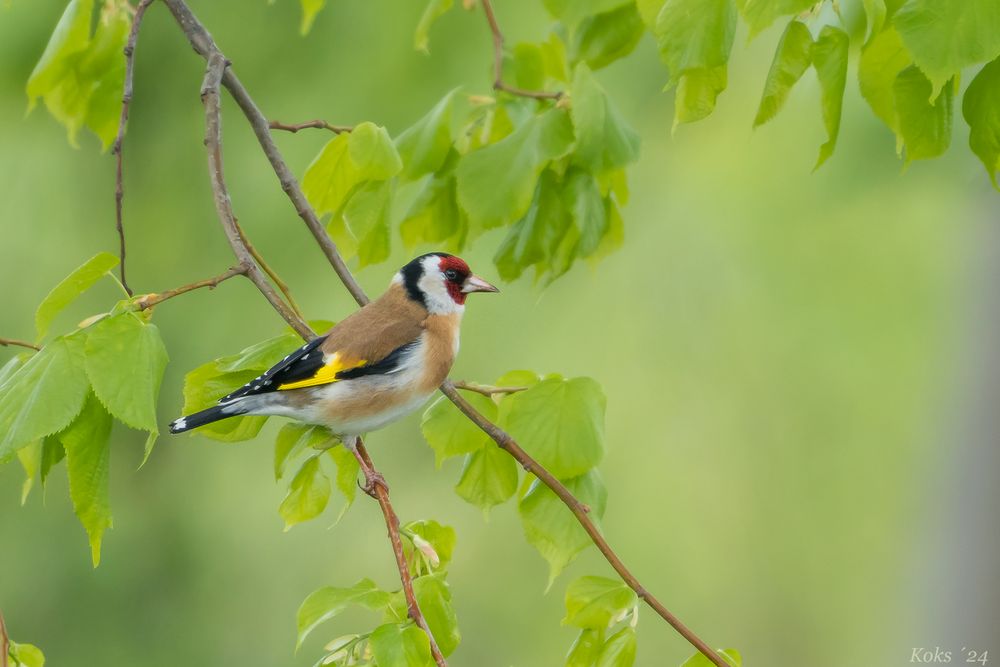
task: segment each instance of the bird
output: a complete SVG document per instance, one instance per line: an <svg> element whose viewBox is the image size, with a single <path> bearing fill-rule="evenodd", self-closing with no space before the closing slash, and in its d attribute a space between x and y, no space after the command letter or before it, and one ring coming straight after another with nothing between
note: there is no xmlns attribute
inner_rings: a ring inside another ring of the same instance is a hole
<svg viewBox="0 0 1000 667"><path fill-rule="evenodd" d="M446 378L458 353L460 327L467 295L479 292L499 292L498 288L471 272L467 263L459 257L440 251L418 256L395 273L385 293L336 324L328 332L304 344L261 375L219 400L217 405L172 421L168 430L178 434L219 420L244 415L285 416L306 424L326 427L352 451L360 436L383 427L420 408Z"/></svg>

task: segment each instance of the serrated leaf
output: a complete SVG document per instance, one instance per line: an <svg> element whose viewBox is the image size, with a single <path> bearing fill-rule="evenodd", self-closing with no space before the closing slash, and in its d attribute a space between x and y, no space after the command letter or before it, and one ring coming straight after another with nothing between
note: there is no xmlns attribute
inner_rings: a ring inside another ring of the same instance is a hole
<svg viewBox="0 0 1000 667"><path fill-rule="evenodd" d="M454 172L450 171L443 174L439 173L427 179L417 196L411 204L400 225L400 234L405 246L410 249L422 243L445 244L455 250L459 251L464 243L464 231L468 226L464 213L458 205Z"/></svg>
<svg viewBox="0 0 1000 667"><path fill-rule="evenodd" d="M750 37L752 38L771 25L774 21L783 16L799 14L809 9L815 4L815 0L735 0L740 13L746 21L750 28Z"/></svg>
<svg viewBox="0 0 1000 667"><path fill-rule="evenodd" d="M320 466L319 454L310 457L303 463L289 485L288 492L279 507L279 513L285 521L285 527L286 531L296 524L313 519L321 514L327 505L331 491L330 480L323 472Z"/></svg>
<svg viewBox="0 0 1000 667"><path fill-rule="evenodd" d="M449 458L477 451L485 446L491 446L492 442L486 434L462 414L447 397L441 396L424 412L421 424L423 436L435 453L435 460L438 467ZM478 394L463 393L463 397L472 404L474 408L491 421L495 422L497 418L497 406L488 398Z"/></svg>
<svg viewBox="0 0 1000 667"><path fill-rule="evenodd" d="M896 111L896 126L898 133L898 147L905 151L905 162L936 157L944 153L949 146L952 132L954 94L957 82L944 86L937 98L931 101L932 84L917 66L911 66L898 75L893 85L894 104Z"/></svg>
<svg viewBox="0 0 1000 667"><path fill-rule="evenodd" d="M721 649L716 652L732 667L742 667L742 658L739 652L734 649ZM714 667L714 663L701 653L696 653L683 663L680 667Z"/></svg>
<svg viewBox="0 0 1000 667"><path fill-rule="evenodd" d="M588 16L606 13L624 5L630 4L632 0L542 0L545 6L554 17L560 19L566 26L573 26Z"/></svg>
<svg viewBox="0 0 1000 667"><path fill-rule="evenodd" d="M426 634L419 628L411 624L387 623L375 629L369 639L369 646L378 667L433 667L434 663L430 652L429 641Z"/></svg>
<svg viewBox="0 0 1000 667"><path fill-rule="evenodd" d="M637 645L635 628L626 626L608 638L595 664L596 667L632 667L635 661Z"/></svg>
<svg viewBox="0 0 1000 667"><path fill-rule="evenodd" d="M862 95L874 112L894 133L898 133L896 112L893 91L893 85L899 73L912 64L912 59L896 30L890 27L871 38L862 50L858 66L859 87Z"/></svg>
<svg viewBox="0 0 1000 667"><path fill-rule="evenodd" d="M113 526L108 494L110 450L109 439L112 423L112 417L93 393L88 393L83 409L71 425L58 436L65 449L70 493L75 512L88 534L94 567L99 566L102 540L105 530Z"/></svg>
<svg viewBox="0 0 1000 667"><path fill-rule="evenodd" d="M605 398L599 384L592 379L584 377L567 380L555 377L543 381L525 391L511 395L502 402L499 417L500 424L543 466L559 479L581 475L600 463L604 453L604 422Z"/></svg>
<svg viewBox="0 0 1000 667"><path fill-rule="evenodd" d="M46 482L52 468L65 458L65 450L57 435L45 437L42 443L42 457L40 469L40 479L44 493Z"/></svg>
<svg viewBox="0 0 1000 667"><path fill-rule="evenodd" d="M433 520L419 520L408 523L402 527L403 533L412 533L427 542L434 551L437 557L436 570L444 570L451 561L457 539L455 530L450 526L443 525ZM403 543L408 556L413 553L413 547L407 543Z"/></svg>
<svg viewBox="0 0 1000 667"><path fill-rule="evenodd" d="M518 509L526 538L539 552L549 564L550 572L548 587L577 554L593 542L570 511L549 488L536 479L532 482L519 502ZM583 503L589 506L592 520L597 521L603 516L606 507L607 493L599 473L594 469L581 476L563 481L564 485Z"/></svg>
<svg viewBox="0 0 1000 667"><path fill-rule="evenodd" d="M357 476L360 469L360 465L352 453L345 446L341 445L328 450L329 455L336 465L337 473L335 480L335 486L345 499L345 504L340 513L338 521L354 502L357 490Z"/></svg>
<svg viewBox="0 0 1000 667"><path fill-rule="evenodd" d="M385 180L394 176L402 170L403 164L395 146L384 127L379 126L369 122L364 122L357 125L348 135L348 151L349 157L356 169L360 180Z"/></svg>
<svg viewBox="0 0 1000 667"><path fill-rule="evenodd" d="M45 659L42 651L32 644L18 643L11 640L9 643L9 657L14 661L12 667L44 667Z"/></svg>
<svg viewBox="0 0 1000 667"><path fill-rule="evenodd" d="M951 77L958 74L963 67L992 60L1000 56L1000 3L995 0L963 0L959 2L936 0L909 0L894 15L893 22L916 63L932 84L927 98L936 98L944 85Z"/></svg>
<svg viewBox="0 0 1000 667"><path fill-rule="evenodd" d="M812 61L820 84L822 116L828 139L820 148L819 154L814 170L819 168L834 152L839 132L847 70L849 39L845 31L830 25L823 27L812 48Z"/></svg>
<svg viewBox="0 0 1000 667"><path fill-rule="evenodd" d="M597 82L589 68L584 64L579 64L574 71L571 114L576 138L576 144L573 159L593 171L598 172L623 166L638 159L640 142L638 134L624 122L603 89Z"/></svg>
<svg viewBox="0 0 1000 667"><path fill-rule="evenodd" d="M325 5L326 0L300 0L302 15L300 27L300 34L305 35L309 33L314 23L316 17Z"/></svg>
<svg viewBox="0 0 1000 667"><path fill-rule="evenodd" d="M361 267L383 261L388 258L390 250L389 229L389 218L391 198L391 184L386 181L373 181L364 184L356 190L344 208L343 218L348 230L357 241L357 255Z"/></svg>
<svg viewBox="0 0 1000 667"><path fill-rule="evenodd" d="M274 469L276 480L280 480L283 476L286 463L295 458L299 454L310 449L318 449L336 438L327 428L319 426L313 426L297 423L288 423L279 431L275 444Z"/></svg>
<svg viewBox="0 0 1000 667"><path fill-rule="evenodd" d="M500 387L531 387L541 381L541 376L534 371L526 370L514 370L506 373L495 381L494 385Z"/></svg>
<svg viewBox="0 0 1000 667"><path fill-rule="evenodd" d="M644 34L645 27L635 3L630 3L609 12L585 18L573 32L571 42L574 59L585 62L591 69L599 69L627 56L633 51Z"/></svg>
<svg viewBox="0 0 1000 667"><path fill-rule="evenodd" d="M866 43L881 32L884 26L887 15L887 8L885 0L863 0L863 5L866 17Z"/></svg>
<svg viewBox="0 0 1000 667"><path fill-rule="evenodd" d="M572 581L565 592L565 602L567 613L561 623L584 629L607 629L623 618L625 613L638 603L638 599L634 591L621 581L598 576L584 576Z"/></svg>
<svg viewBox="0 0 1000 667"><path fill-rule="evenodd" d="M297 613L297 650L312 630L325 621L335 617L351 605L357 605L374 610L380 610L389 605L390 594L378 588L372 580L366 578L349 588L323 587L313 592L304 600Z"/></svg>
<svg viewBox="0 0 1000 667"><path fill-rule="evenodd" d="M161 383L168 359L165 347L156 326L144 322L133 313L128 312L103 319L89 329L85 348L87 374L94 392L109 412L120 421L133 428L158 433L156 406Z"/></svg>
<svg viewBox="0 0 1000 667"><path fill-rule="evenodd" d="M20 502L22 506L26 503L28 497L33 487L36 476L38 476L41 465L43 448L43 441L37 441L17 450L17 455L25 474L25 479L22 485L22 490Z"/></svg>
<svg viewBox="0 0 1000 667"><path fill-rule="evenodd" d="M812 61L811 51L813 42L809 29L800 21L792 20L786 28L778 44L765 84L762 96L754 123L754 127L764 124L777 115L785 103L792 88L810 66Z"/></svg>
<svg viewBox="0 0 1000 667"><path fill-rule="evenodd" d="M497 446L486 445L471 454L467 455L460 479L455 488L457 494L469 503L477 506L486 511L495 506L506 502L517 490L518 470L514 459Z"/></svg>
<svg viewBox="0 0 1000 667"><path fill-rule="evenodd" d="M337 135L327 143L307 168L302 180L303 192L319 216L337 212L361 180L357 170L350 158L348 148L349 135L343 133Z"/></svg>
<svg viewBox="0 0 1000 667"><path fill-rule="evenodd" d="M539 275L549 270L552 259L571 222L556 176L551 170L547 169L541 173L531 205L524 217L511 226L496 252L494 262L501 277L506 281L514 281L530 266L535 266Z"/></svg>
<svg viewBox="0 0 1000 667"><path fill-rule="evenodd" d="M57 315L83 293L93 286L96 282L118 264L119 260L116 256L106 252L101 252L88 260L74 271L51 290L36 310L35 321L38 342L42 341L46 335L53 321Z"/></svg>
<svg viewBox="0 0 1000 667"><path fill-rule="evenodd" d="M512 78L515 85L528 90L539 90L544 88L546 77L545 57L541 45L523 42L515 45L510 51L505 61L504 71Z"/></svg>
<svg viewBox="0 0 1000 667"><path fill-rule="evenodd" d="M231 372L246 370L257 371L264 371L280 361L292 350L296 349L301 343L301 338L294 331L289 331L280 335L272 337L243 349L237 354L217 360L217 365L220 371ZM310 323L315 328L317 323Z"/></svg>
<svg viewBox="0 0 1000 667"><path fill-rule="evenodd" d="M571 647L566 657L565 667L593 667L604 644L604 631L587 629L582 631Z"/></svg>
<svg viewBox="0 0 1000 667"><path fill-rule="evenodd" d="M453 0L429 0L417 24L414 35L414 48L420 51L429 52L429 32L434 22L441 16L452 8L453 4Z"/></svg>
<svg viewBox="0 0 1000 667"><path fill-rule="evenodd" d="M233 363L238 357L232 356L211 361L196 368L186 374L183 389L184 399L183 414L191 414L216 404L219 399L257 377L263 369L249 369L229 372L223 371L222 367ZM198 428L195 432L200 435L226 442L233 442L251 439L257 435L268 418L263 416L237 416L214 422Z"/></svg>
<svg viewBox="0 0 1000 667"><path fill-rule="evenodd" d="M438 102L428 113L395 139L395 144L403 164L401 177L407 180L413 180L425 174L436 172L441 168L448 156L452 143L451 126L455 92L454 89Z"/></svg>
<svg viewBox="0 0 1000 667"><path fill-rule="evenodd" d="M451 592L442 574L417 577L413 582L414 592L418 605L439 648L446 658L457 648L461 638L457 623L457 617L451 603ZM401 593L396 593L393 598L397 616L405 619L407 612L405 599Z"/></svg>
<svg viewBox="0 0 1000 667"><path fill-rule="evenodd" d="M594 254L609 230L608 217L598 183L593 174L580 169L572 168L566 173L564 192L573 225L579 232L579 239L574 251L574 256L586 258Z"/></svg>
<svg viewBox="0 0 1000 667"><path fill-rule="evenodd" d="M548 162L566 154L573 142L573 129L567 113L561 109L555 108L533 117L509 135L497 142L466 155L456 169L458 201L473 224L480 228L487 229L511 223L524 215L531 204L533 192L540 173Z"/></svg>
<svg viewBox="0 0 1000 667"><path fill-rule="evenodd" d="M1000 58L987 64L973 79L966 91L963 100L963 115L970 128L969 144L971 149L982 161L995 188L1000 189L997 179L997 172L1000 167Z"/></svg>
<svg viewBox="0 0 1000 667"><path fill-rule="evenodd" d="M71 336L56 338L32 356L0 386L0 463L7 461L17 449L61 430L70 424L80 412L88 391L83 352L84 335L76 334Z"/></svg>

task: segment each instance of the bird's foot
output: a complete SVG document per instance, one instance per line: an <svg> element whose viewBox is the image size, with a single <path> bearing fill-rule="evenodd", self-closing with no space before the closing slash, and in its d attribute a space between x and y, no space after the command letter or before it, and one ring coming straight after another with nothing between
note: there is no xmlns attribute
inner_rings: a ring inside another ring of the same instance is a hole
<svg viewBox="0 0 1000 667"><path fill-rule="evenodd" d="M388 494L389 487L383 475L376 471L373 471L366 473L364 484L358 483L361 490L371 497L377 499L377 494L376 487L381 486Z"/></svg>

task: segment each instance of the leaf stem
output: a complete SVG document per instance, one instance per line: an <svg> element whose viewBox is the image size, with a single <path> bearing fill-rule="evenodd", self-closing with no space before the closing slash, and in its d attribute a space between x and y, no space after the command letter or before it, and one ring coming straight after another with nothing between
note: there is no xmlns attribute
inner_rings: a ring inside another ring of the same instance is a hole
<svg viewBox="0 0 1000 667"><path fill-rule="evenodd" d="M167 291L143 295L136 300L135 304L139 310L144 310L175 297L197 289L204 288L213 289L226 280L238 275L246 275L248 271L248 266L241 264L231 268L215 277L198 281Z"/></svg>
<svg viewBox="0 0 1000 667"><path fill-rule="evenodd" d="M503 79L503 63L504 37L498 23L493 9L491 0L480 0L492 34L494 53L493 73L494 77L493 86L494 90L503 91L517 96L536 99L549 99L557 101L565 94L561 91L552 92L528 90L505 83Z"/></svg>
<svg viewBox="0 0 1000 667"><path fill-rule="evenodd" d="M456 380L451 382L454 388L474 392L489 397L496 395L516 393L527 390L527 386L499 386L487 385L460 380Z"/></svg>
<svg viewBox="0 0 1000 667"><path fill-rule="evenodd" d="M328 130L336 134L349 133L353 131L353 126L336 125L332 125L322 119L317 119L297 124L285 124L275 120L269 121L269 128L273 130L280 130L295 133L301 130L310 128Z"/></svg>
<svg viewBox="0 0 1000 667"><path fill-rule="evenodd" d="M35 344L23 340L6 338L0 338L0 346L19 346L36 350L41 350L41 347Z"/></svg>

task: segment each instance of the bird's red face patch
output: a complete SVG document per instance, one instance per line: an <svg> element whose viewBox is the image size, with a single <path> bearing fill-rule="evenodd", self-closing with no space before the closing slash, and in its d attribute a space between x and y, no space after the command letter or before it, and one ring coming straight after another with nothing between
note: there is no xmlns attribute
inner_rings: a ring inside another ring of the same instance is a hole
<svg viewBox="0 0 1000 667"><path fill-rule="evenodd" d="M471 271L466 262L460 258L453 256L441 257L439 266L445 280L445 285L451 298L459 305L464 305L467 294L461 291L465 281L471 273Z"/></svg>

